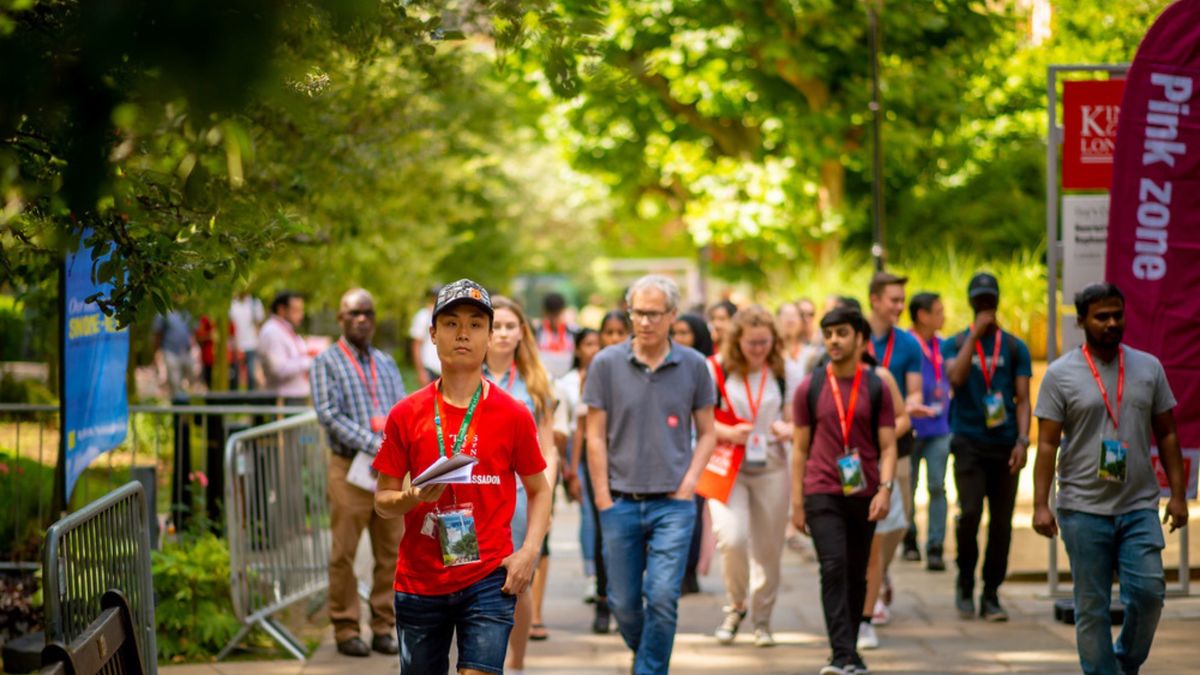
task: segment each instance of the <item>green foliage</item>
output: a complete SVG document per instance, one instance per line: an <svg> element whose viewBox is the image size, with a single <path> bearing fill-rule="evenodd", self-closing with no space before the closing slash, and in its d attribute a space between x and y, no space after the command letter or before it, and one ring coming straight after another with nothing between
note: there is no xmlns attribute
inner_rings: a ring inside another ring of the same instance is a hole
<svg viewBox="0 0 1200 675"><path fill-rule="evenodd" d="M38 517L40 509L51 500L53 469L26 457L18 457L10 448L0 450L0 489L5 495L5 507L0 510L0 548L4 560L37 560L45 527L49 524Z"/></svg>
<svg viewBox="0 0 1200 675"><path fill-rule="evenodd" d="M25 331L23 310L22 305L13 298L0 294L0 361L12 361L21 360L23 353L23 343Z"/></svg>
<svg viewBox="0 0 1200 675"><path fill-rule="evenodd" d="M171 662L209 660L231 639L240 626L232 607L230 581L230 561L228 549L223 541L209 532L165 544L162 550L152 552L152 570L157 603L156 610L159 660Z"/></svg>

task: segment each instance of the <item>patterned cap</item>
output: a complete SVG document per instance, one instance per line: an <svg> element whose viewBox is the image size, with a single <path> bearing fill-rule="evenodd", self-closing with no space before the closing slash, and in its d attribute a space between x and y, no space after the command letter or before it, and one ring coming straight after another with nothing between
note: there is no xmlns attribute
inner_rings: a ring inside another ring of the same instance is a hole
<svg viewBox="0 0 1200 675"><path fill-rule="evenodd" d="M439 291L431 320L435 322L438 315L456 305L464 303L469 303L478 307L488 315L489 319L493 317L494 313L487 290L472 280L464 278L444 286Z"/></svg>

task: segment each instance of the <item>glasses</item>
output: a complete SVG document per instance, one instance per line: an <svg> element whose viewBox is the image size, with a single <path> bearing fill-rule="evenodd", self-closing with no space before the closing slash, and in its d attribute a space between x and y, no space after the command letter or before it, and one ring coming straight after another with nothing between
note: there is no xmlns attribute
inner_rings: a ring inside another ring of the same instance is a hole
<svg viewBox="0 0 1200 675"><path fill-rule="evenodd" d="M632 322L637 322L643 319L652 324L657 324L670 312L666 311L642 310L634 309L629 312L629 316Z"/></svg>
<svg viewBox="0 0 1200 675"><path fill-rule="evenodd" d="M371 319L375 318L375 310L347 310L347 316L352 319L363 317Z"/></svg>
<svg viewBox="0 0 1200 675"><path fill-rule="evenodd" d="M800 311L799 313L800 317L806 319L812 319L815 315L815 311Z"/></svg>

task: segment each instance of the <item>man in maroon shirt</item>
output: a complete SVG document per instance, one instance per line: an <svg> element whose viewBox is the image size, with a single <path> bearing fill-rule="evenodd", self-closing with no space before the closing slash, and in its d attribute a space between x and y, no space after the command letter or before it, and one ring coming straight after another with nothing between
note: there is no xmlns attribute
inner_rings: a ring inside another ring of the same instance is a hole
<svg viewBox="0 0 1200 675"><path fill-rule="evenodd" d="M844 306L831 311L820 321L829 365L806 376L794 396L795 427L792 494L793 526L813 537L820 564L823 611L832 652L830 663L819 672L824 675L868 672L856 648L859 621L866 594L866 572L875 523L887 516L897 457L894 404L887 385L860 360L870 329L860 312Z"/></svg>

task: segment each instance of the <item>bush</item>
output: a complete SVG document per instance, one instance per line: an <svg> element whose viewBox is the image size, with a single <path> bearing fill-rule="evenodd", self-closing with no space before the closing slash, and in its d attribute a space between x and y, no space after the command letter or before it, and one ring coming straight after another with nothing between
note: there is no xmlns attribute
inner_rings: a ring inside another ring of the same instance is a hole
<svg viewBox="0 0 1200 675"><path fill-rule="evenodd" d="M0 490L4 495L4 507L0 509L0 553L0 559L31 561L38 560L45 527L49 525L38 518L39 508L49 504L53 487L54 467L42 465L35 460L23 457L18 458L6 451L0 450Z"/></svg>
<svg viewBox="0 0 1200 675"><path fill-rule="evenodd" d="M152 552L152 569L155 593L157 599L156 614L159 660L176 662L213 659L241 627L232 607L230 579L230 555L225 543L212 533L182 537L179 541L167 543L162 550Z"/></svg>
<svg viewBox="0 0 1200 675"><path fill-rule="evenodd" d="M15 361L22 360L24 353L25 319L21 304L9 296L0 295L0 361Z"/></svg>

